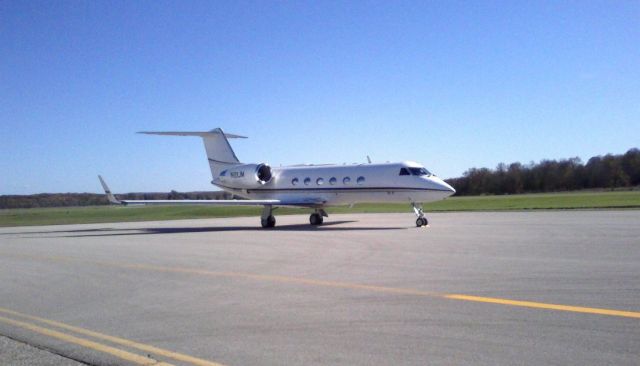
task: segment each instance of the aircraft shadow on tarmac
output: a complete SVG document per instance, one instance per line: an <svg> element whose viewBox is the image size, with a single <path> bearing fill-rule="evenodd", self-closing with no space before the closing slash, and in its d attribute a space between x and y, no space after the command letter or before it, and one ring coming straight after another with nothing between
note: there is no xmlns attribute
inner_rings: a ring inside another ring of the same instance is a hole
<svg viewBox="0 0 640 366"><path fill-rule="evenodd" d="M10 233L3 234L69 234L71 235L55 235L51 237L90 237L113 236L148 235L191 233L218 232L249 231L274 232L283 231L303 232L324 231L368 231L391 230L398 230L407 229L407 227L355 227L351 226L341 227L336 225L352 223L358 221L335 221L331 222L326 222L320 226L313 226L309 224L298 224L280 225L270 229L266 229L256 226L231 226L209 227L173 227L129 228L125 229L111 228L87 229L69 230L58 230L34 232Z"/></svg>

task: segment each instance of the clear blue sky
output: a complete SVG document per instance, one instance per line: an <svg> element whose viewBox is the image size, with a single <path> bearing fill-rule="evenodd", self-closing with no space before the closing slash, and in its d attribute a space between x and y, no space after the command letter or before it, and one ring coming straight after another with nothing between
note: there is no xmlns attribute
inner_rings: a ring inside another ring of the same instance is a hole
<svg viewBox="0 0 640 366"><path fill-rule="evenodd" d="M96 174L103 174L116 192L211 190L210 175L200 139L135 135L139 130L208 130L216 127L251 138L231 141L240 160L272 164L364 162L368 154L375 161L417 160L442 177L460 176L469 167L494 167L500 162L522 161L621 153L640 143L640 1L497 1L345 2L95 1L1 1L0 10L0 194L25 194L43 192L100 192Z"/></svg>

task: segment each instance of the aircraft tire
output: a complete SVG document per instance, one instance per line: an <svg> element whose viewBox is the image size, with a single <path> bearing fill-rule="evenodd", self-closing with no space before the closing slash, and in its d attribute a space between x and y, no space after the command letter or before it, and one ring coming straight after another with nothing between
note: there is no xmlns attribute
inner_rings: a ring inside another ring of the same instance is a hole
<svg viewBox="0 0 640 366"><path fill-rule="evenodd" d="M310 215L310 224L315 226L320 225L323 223L323 218L320 214L316 213L314 213Z"/></svg>
<svg viewBox="0 0 640 366"><path fill-rule="evenodd" d="M261 224L263 228L271 228L275 227L276 221L275 217L273 215L269 215L266 220L261 220Z"/></svg>

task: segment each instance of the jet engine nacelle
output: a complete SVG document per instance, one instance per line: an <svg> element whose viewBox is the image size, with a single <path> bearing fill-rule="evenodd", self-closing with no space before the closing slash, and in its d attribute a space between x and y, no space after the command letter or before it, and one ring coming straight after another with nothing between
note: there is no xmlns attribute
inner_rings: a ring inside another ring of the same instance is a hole
<svg viewBox="0 0 640 366"><path fill-rule="evenodd" d="M220 178L223 182L233 187L248 189L254 188L258 188L268 183L272 180L273 176L271 167L268 164L262 163L260 164L250 164L235 166L222 172Z"/></svg>

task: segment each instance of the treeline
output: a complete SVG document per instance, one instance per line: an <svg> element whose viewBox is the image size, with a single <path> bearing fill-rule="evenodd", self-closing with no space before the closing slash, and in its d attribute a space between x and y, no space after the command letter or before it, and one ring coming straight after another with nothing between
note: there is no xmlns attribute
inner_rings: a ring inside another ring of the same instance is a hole
<svg viewBox="0 0 640 366"><path fill-rule="evenodd" d="M508 165L501 163L495 169L481 168L472 168L466 171L462 177L447 180L456 190L458 195L507 194L567 191L585 189L610 189L622 187L640 186L640 149L633 148L621 155L608 155L591 157L585 165L578 157L561 160L544 160L538 163L531 163L526 165L516 162Z"/></svg>
<svg viewBox="0 0 640 366"><path fill-rule="evenodd" d="M16 195L6 195L0 196L0 209L12 208L62 207L83 206L105 205L109 204L104 194L78 193L58 193L54 194ZM135 200L146 199L144 200L169 199L231 199L237 197L225 192L180 192L172 191L168 193L138 193L116 194L118 199Z"/></svg>
<svg viewBox="0 0 640 366"><path fill-rule="evenodd" d="M481 168L471 168L460 177L445 180L456 189L458 195L509 194L566 191L585 189L605 189L640 186L640 150L634 147L621 155L608 155L592 157L585 165L578 157L561 160L546 160L526 165L516 162L508 165L501 163L495 169ZM57 194L11 195L0 196L0 209L14 208L61 207L101 205L109 204L104 194L76 193L61 193ZM228 199L239 198L223 191L209 192L180 192L172 191L168 193L130 193L116 195L120 199Z"/></svg>

